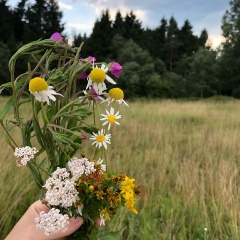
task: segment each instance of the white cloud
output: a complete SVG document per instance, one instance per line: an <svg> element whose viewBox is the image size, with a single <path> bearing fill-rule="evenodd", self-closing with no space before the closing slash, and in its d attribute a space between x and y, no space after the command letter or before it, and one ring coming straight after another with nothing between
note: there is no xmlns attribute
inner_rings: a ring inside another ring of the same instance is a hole
<svg viewBox="0 0 240 240"><path fill-rule="evenodd" d="M73 8L71 5L65 4L61 2L58 2L58 5L60 9L65 9L72 10Z"/></svg>
<svg viewBox="0 0 240 240"><path fill-rule="evenodd" d="M74 28L78 29L79 30L88 30L93 28L93 24L83 24L73 23L69 23L68 26Z"/></svg>

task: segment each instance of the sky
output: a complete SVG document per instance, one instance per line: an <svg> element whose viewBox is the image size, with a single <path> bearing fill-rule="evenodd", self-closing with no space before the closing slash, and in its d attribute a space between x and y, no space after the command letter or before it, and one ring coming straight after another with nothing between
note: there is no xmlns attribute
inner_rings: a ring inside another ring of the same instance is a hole
<svg viewBox="0 0 240 240"><path fill-rule="evenodd" d="M223 40L221 36L221 23L223 15L229 8L229 0L62 0L57 1L60 9L63 13L63 17L62 22L65 23L65 31L64 33L70 37L74 33L78 34L78 33L90 35L95 21L100 17L103 10L108 9L113 20L117 12L119 9L123 17L132 10L137 17L141 21L144 28L155 28L159 26L160 22L163 17L168 21L172 16L176 19L179 28L181 28L185 20L189 20L193 28L194 34L199 36L204 27L208 32L210 41L213 45L217 45ZM19 0L8 0L8 4L14 8Z"/></svg>

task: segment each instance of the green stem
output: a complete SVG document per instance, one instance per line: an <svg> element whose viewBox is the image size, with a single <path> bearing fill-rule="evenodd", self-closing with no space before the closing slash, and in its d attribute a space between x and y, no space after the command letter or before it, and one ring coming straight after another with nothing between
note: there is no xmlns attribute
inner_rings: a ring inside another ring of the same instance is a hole
<svg viewBox="0 0 240 240"><path fill-rule="evenodd" d="M43 106L43 102L41 102L42 111L44 118L44 119L47 123L48 125L49 121L48 119L47 116L44 105Z"/></svg>
<svg viewBox="0 0 240 240"><path fill-rule="evenodd" d="M11 140L15 145L17 148L18 146L14 140L11 136L10 134L5 127L2 121L0 121L0 123L2 126L4 130ZM13 149L15 149L15 148L10 144Z"/></svg>

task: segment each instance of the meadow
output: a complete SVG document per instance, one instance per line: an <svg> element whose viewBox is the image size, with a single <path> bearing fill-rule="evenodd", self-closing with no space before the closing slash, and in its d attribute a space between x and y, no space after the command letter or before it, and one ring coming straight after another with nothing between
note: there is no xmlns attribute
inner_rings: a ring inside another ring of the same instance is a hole
<svg viewBox="0 0 240 240"><path fill-rule="evenodd" d="M239 172L240 162L240 101L235 100L221 101L206 100L202 101L176 101L170 100L154 101L141 100L129 102L130 107L121 108L122 119L120 121L121 127L112 127L113 140L108 152L109 169L128 174L136 179L136 184L140 184L142 188L142 194L137 202L138 216L124 209L120 209L116 217L106 224L105 230L113 231L120 230L119 240L207 240L235 240L240 239L240 197L239 193L240 185L240 176ZM0 150L1 154L0 189L0 240L4 238L32 202L39 198L39 193L27 168L16 167L15 160L12 150L5 142L3 138L3 132L1 128ZM88 154L87 141L80 153ZM0 110L5 102L5 98L0 98ZM16 142L20 143L20 137L17 133L14 137ZM28 109L23 109L28 115Z"/></svg>

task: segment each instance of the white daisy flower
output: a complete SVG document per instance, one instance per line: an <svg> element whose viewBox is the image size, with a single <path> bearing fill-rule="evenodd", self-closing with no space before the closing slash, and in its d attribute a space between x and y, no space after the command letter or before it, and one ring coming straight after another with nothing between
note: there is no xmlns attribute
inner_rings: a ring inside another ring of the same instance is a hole
<svg viewBox="0 0 240 240"><path fill-rule="evenodd" d="M53 95L57 95L64 96L54 91L52 86L49 86L46 81L42 78L38 77L35 78L31 79L29 85L29 91L34 95L36 100L40 102L47 102L48 105L50 105L49 100L56 101L56 97Z"/></svg>
<svg viewBox="0 0 240 240"><path fill-rule="evenodd" d="M100 226L106 225L105 224L106 219L110 220L109 214L106 209L104 209L100 211Z"/></svg>
<svg viewBox="0 0 240 240"><path fill-rule="evenodd" d="M104 92L103 91L107 89L104 81L105 79L109 82L113 84L116 84L116 82L110 77L106 74L108 71L108 67L103 64L102 63L101 68L98 68L98 66L94 67L94 62L93 65L93 69L90 73L88 77L88 83L86 89L93 87L96 92L100 95Z"/></svg>
<svg viewBox="0 0 240 240"><path fill-rule="evenodd" d="M95 141L91 144L94 145L95 143L97 148L101 148L103 146L106 150L107 148L107 144L111 144L110 140L111 136L111 134L105 134L104 130L102 129L100 130L99 130L97 134L95 133L93 133L92 137L90 139Z"/></svg>
<svg viewBox="0 0 240 240"><path fill-rule="evenodd" d="M103 159L99 158L96 163L96 166L99 166L101 170L101 172L105 172L106 170L106 165L105 164L101 164L103 163Z"/></svg>
<svg viewBox="0 0 240 240"><path fill-rule="evenodd" d="M107 124L108 124L108 130L110 129L111 125L111 124L115 123L115 124L119 125L121 124L116 121L116 120L121 118L121 115L119 115L119 110L118 112L114 114L114 108L111 107L110 109L110 113L107 109L106 112L108 114L100 114L104 117L99 120L104 121L106 121L103 124L103 126Z"/></svg>
<svg viewBox="0 0 240 240"><path fill-rule="evenodd" d="M116 102L120 104L123 104L127 106L129 105L124 101L123 97L124 99L124 92L119 88L111 88L113 89L109 90L108 94L107 94L108 96L109 97L100 103L104 102L108 102L108 105L113 102Z"/></svg>

